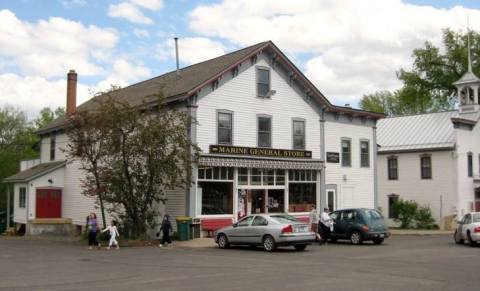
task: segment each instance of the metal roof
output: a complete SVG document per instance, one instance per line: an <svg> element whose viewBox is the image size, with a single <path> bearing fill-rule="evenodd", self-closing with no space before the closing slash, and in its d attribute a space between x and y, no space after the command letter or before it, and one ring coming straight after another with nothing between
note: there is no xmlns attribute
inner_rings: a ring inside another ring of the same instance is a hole
<svg viewBox="0 0 480 291"><path fill-rule="evenodd" d="M35 166L26 170L19 172L11 176L4 179L4 182L27 182L32 180L38 177L53 171L66 165L66 161L57 161L55 162L43 163Z"/></svg>
<svg viewBox="0 0 480 291"><path fill-rule="evenodd" d="M377 131L378 143L380 147L378 151L380 153L403 151L429 150L452 149L455 147L455 140L454 127L451 118L458 117L458 110L406 116L386 118L378 121L377 126Z"/></svg>

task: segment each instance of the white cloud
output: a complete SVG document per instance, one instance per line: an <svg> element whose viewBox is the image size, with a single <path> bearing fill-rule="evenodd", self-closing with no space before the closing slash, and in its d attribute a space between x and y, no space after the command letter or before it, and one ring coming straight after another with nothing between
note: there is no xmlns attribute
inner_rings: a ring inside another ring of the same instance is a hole
<svg viewBox="0 0 480 291"><path fill-rule="evenodd" d="M0 74L0 81L0 104L5 105L10 105L19 108L27 113L28 118L32 119L37 116L40 110L45 107L55 108L60 107L65 107L66 101L66 78L53 81L49 81L41 77L22 77L15 74ZM88 86L79 83L77 86L77 104L80 104L87 100L91 97Z"/></svg>
<svg viewBox="0 0 480 291"><path fill-rule="evenodd" d="M123 18L129 21L134 23L147 24L153 24L153 20L143 14L137 6L128 2L123 2L116 5L112 4L109 6L108 15L115 18Z"/></svg>
<svg viewBox="0 0 480 291"><path fill-rule="evenodd" d="M111 73L103 80L99 82L95 88L92 88L97 92L104 91L110 88L112 85L124 87L127 86L133 82L139 81L149 77L153 74L150 69L141 64L134 64L130 63L127 59L123 58L118 58L113 64L111 69Z"/></svg>
<svg viewBox="0 0 480 291"><path fill-rule="evenodd" d="M343 103L347 101L353 103L364 94L380 89L393 89L399 86L395 73L400 67L409 68L412 62L411 55L413 49L422 46L427 39L437 45L441 43L441 32L443 28L466 29L466 14L470 15L470 27L480 29L480 10L466 9L459 6L449 9L439 9L427 6L419 6L405 3L400 0L346 0L342 1L322 0L269 0L259 1L237 0L224 0L219 3L202 5L194 9L189 15L189 27L198 34L208 37L222 38L240 46L245 46L271 39L283 50L290 54L306 53L313 56L306 64L306 74L332 102Z"/></svg>
<svg viewBox="0 0 480 291"><path fill-rule="evenodd" d="M163 0L129 0L133 3L146 9L153 10L155 11L160 9L163 8Z"/></svg>
<svg viewBox="0 0 480 291"><path fill-rule="evenodd" d="M151 35L150 34L147 30L139 29L135 28L133 31L134 35L139 38L147 38Z"/></svg>
<svg viewBox="0 0 480 291"><path fill-rule="evenodd" d="M63 76L70 69L75 69L83 75L100 75L104 70L97 63L97 56L107 56L115 46L118 40L117 32L111 29L104 29L93 25L85 26L81 23L57 17L53 17L47 20L39 20L36 24L20 20L10 10L0 10L0 57L9 58L9 65L29 76L39 75L45 77Z"/></svg>
<svg viewBox="0 0 480 291"><path fill-rule="evenodd" d="M179 56L181 63L188 64L197 63L212 58L225 54L225 48L223 44L219 42L213 41L208 38L198 37L191 37L187 38L179 38ZM161 60L166 60L170 58L175 58L175 48L173 39L168 39L157 46L157 57Z"/></svg>

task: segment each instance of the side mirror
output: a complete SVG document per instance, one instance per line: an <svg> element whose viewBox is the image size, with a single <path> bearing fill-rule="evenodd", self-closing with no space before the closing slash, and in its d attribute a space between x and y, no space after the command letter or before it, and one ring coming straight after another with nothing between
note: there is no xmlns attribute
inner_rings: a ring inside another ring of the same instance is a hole
<svg viewBox="0 0 480 291"><path fill-rule="evenodd" d="M234 223L233 226L234 228L238 226L238 223Z"/></svg>

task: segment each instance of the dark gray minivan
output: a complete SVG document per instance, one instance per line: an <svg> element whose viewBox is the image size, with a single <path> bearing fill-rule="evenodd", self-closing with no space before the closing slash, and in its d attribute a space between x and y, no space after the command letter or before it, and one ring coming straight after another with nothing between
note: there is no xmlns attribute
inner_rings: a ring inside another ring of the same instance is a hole
<svg viewBox="0 0 480 291"><path fill-rule="evenodd" d="M376 244L382 244L385 238L389 237L390 233L380 212L374 209L360 208L355 209L348 209L338 210L330 213L330 216L334 222L334 226L330 236L331 241L335 241L339 239L344 239L349 240L356 245L361 244L365 241L372 241Z"/></svg>

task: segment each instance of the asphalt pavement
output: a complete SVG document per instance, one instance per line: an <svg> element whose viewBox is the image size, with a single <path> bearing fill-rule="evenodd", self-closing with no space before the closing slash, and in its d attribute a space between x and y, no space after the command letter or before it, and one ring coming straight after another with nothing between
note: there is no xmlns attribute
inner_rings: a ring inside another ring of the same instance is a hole
<svg viewBox="0 0 480 291"><path fill-rule="evenodd" d="M191 248L126 247L119 250L89 250L85 247L69 243L0 238L0 290L190 290L401 290L480 290L480 247L473 248L454 244L450 235L434 235L430 236L394 236L380 246L369 244L354 246L347 243L338 243L321 246L311 245L303 253L286 248L273 253L266 253L260 249L240 248L221 250L213 247Z"/></svg>

